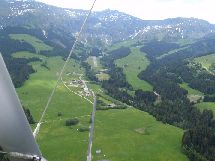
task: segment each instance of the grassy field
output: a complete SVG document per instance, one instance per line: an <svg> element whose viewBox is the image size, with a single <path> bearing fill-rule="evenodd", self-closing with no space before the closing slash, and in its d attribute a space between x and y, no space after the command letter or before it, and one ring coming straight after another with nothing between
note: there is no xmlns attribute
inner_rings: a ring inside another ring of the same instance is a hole
<svg viewBox="0 0 215 161"><path fill-rule="evenodd" d="M173 54L180 51L185 49L189 47L181 47L183 48L179 48L174 50L169 51L169 52L162 55L158 57L157 58L157 59L161 59L165 57Z"/></svg>
<svg viewBox="0 0 215 161"><path fill-rule="evenodd" d="M187 90L188 91L188 95L203 95L203 93L190 87L189 87L187 83L184 83L180 84L180 86L181 87Z"/></svg>
<svg viewBox="0 0 215 161"><path fill-rule="evenodd" d="M214 63L215 63L215 54L212 54L208 55L196 58L194 60L202 65L202 67L208 70L209 70L210 66Z"/></svg>
<svg viewBox="0 0 215 161"><path fill-rule="evenodd" d="M135 45L133 44L138 43L134 40L126 40L128 41L123 41L115 44L108 48L108 51L112 51L117 49L123 46L127 47L130 46Z"/></svg>
<svg viewBox="0 0 215 161"><path fill-rule="evenodd" d="M93 161L103 160L120 161L188 161L187 157L181 152L181 141L183 133L183 130L157 121L155 118L144 112L131 107L119 110L115 109L111 110L97 110L96 114L95 123L94 137L93 148ZM90 84L91 88L97 93L108 99L110 103L115 101L105 94L98 85L94 85ZM98 151L101 150L101 153L97 154L96 151Z"/></svg>
<svg viewBox="0 0 215 161"><path fill-rule="evenodd" d="M126 76L127 81L136 89L141 89L145 91L152 91L153 89L153 87L147 82L143 80L140 80L137 75L142 71L145 70L150 63L148 59L145 57L144 53L140 52L139 49L140 48L131 48L132 52L132 53L128 55L128 56L121 59L116 60L115 62L117 66L123 68L123 70Z"/></svg>
<svg viewBox="0 0 215 161"><path fill-rule="evenodd" d="M47 57L42 55L37 54L28 52L29 51L20 51L22 52L17 52L12 54L13 57L16 58L35 58L33 57L37 58L41 58L39 59L43 60L47 59Z"/></svg>
<svg viewBox="0 0 215 161"><path fill-rule="evenodd" d="M187 83L181 83L183 84L179 84L181 88L182 88L188 91L188 95L187 96L191 102L195 102L200 99L203 98L201 97L205 95L201 92L190 87L189 87Z"/></svg>
<svg viewBox="0 0 215 161"><path fill-rule="evenodd" d="M181 149L181 141L183 130L177 128L169 125L165 125L155 120L155 118L151 116L146 113L132 108L130 108L123 110L119 110L97 111L96 116L93 150L93 161L101 160L122 161L188 161L185 155L182 154ZM96 154L96 150L101 150L101 154Z"/></svg>
<svg viewBox="0 0 215 161"><path fill-rule="evenodd" d="M26 34L11 34L9 35L12 39L17 40L24 41L30 44L35 48L37 53L40 51L45 51L52 50L53 48L45 44L44 43L44 42L39 39L36 38L36 37Z"/></svg>
<svg viewBox="0 0 215 161"><path fill-rule="evenodd" d="M90 65L96 74L96 77L99 78L97 79L101 81L108 80L110 78L109 74L105 73L104 70L104 69L101 63L100 64L100 59L99 57L91 56L89 57L88 57L87 61L88 65L89 63Z"/></svg>
<svg viewBox="0 0 215 161"><path fill-rule="evenodd" d="M205 109L212 110L214 114L214 118L215 116L215 103L213 102L203 102L196 104L196 108L197 107L202 111Z"/></svg>
<svg viewBox="0 0 215 161"><path fill-rule="evenodd" d="M110 77L111 76L105 73L101 72L102 73L96 74L96 77L99 78L97 79L101 81L108 80L109 80Z"/></svg>
<svg viewBox="0 0 215 161"><path fill-rule="evenodd" d="M191 44L195 42L195 40L193 40L184 38L179 40L178 41L177 43L181 46L185 46Z"/></svg>
<svg viewBox="0 0 215 161"><path fill-rule="evenodd" d="M77 129L81 127L89 127L90 114L92 110L92 105L88 102L82 98L68 91L61 83L54 96L46 115L39 134L37 140L44 156L49 160L54 161L85 161L86 157L88 142L88 132L79 132ZM61 67L64 62L61 57L54 57L50 58L44 58L50 70L47 69L41 66L41 62L35 62L31 63L33 67L37 72L31 75L29 80L25 82L24 86L17 89L17 91L23 105L30 109L33 116L36 121L38 121L47 101L48 97L56 82L57 77L59 73L59 67ZM76 62L74 60L70 61L65 73L71 72L76 71L74 72L85 73ZM65 127L65 120L71 118L78 118L80 122L78 125L71 127ZM33 57L32 53L22 52L18 53L15 53L14 56L19 57L25 56L26 57ZM63 116L58 116L59 111ZM36 54L34 55L37 57L39 56Z"/></svg>
<svg viewBox="0 0 215 161"><path fill-rule="evenodd" d="M160 122L156 121L156 119L150 115L144 112L131 107L119 110L115 109L111 110L97 110L95 120L95 125L93 147L93 161L103 160L120 161L188 161L187 157L181 152L181 141L183 133L183 130L170 125L164 124ZM104 98L108 100L107 104L117 101L105 94L101 88L98 85L90 84L90 86L95 92L100 94ZM101 150L101 153L97 154L96 151L98 151Z"/></svg>
<svg viewBox="0 0 215 161"><path fill-rule="evenodd" d="M90 56L87 60L88 64L90 64L93 69L97 72L102 69L103 69L103 68L100 62L100 58L94 56Z"/></svg>

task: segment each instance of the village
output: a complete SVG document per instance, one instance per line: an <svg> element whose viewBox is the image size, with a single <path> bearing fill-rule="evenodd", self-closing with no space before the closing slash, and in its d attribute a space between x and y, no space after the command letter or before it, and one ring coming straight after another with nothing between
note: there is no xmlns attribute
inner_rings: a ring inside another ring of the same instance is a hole
<svg viewBox="0 0 215 161"><path fill-rule="evenodd" d="M78 90L78 94L81 96L86 97L90 97L92 95L89 89L86 84L86 81L84 80L82 80L82 76L84 76L82 74L78 74L74 72L73 71L73 75L79 75L78 79L73 79L69 81L66 82L66 85L69 87L73 87L83 89L79 91ZM70 72L69 74L71 74Z"/></svg>

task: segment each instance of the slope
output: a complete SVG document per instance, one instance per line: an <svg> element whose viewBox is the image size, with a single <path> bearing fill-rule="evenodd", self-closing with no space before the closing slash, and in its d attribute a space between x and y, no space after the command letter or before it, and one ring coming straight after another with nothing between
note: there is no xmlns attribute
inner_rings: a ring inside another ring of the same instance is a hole
<svg viewBox="0 0 215 161"><path fill-rule="evenodd" d="M198 63L200 63L204 69L206 69L208 71L213 73L214 72L213 69L214 71L215 59L215 54L213 53L211 54L195 58L194 60Z"/></svg>
<svg viewBox="0 0 215 161"><path fill-rule="evenodd" d="M62 160L68 160L81 161L86 159L86 154L88 142L88 132L80 132L77 129L84 127L88 127L90 119L90 114L92 107L90 103L79 96L69 91L61 84L60 84L55 95L51 104L48 110L39 135L38 140L40 147L45 157L49 160L55 161ZM22 87L17 89L17 91L21 100L22 104L30 109L36 121L38 121L52 88L56 82L56 78L63 61L61 57L43 58L45 57L41 56L47 63L48 70L46 67L42 66L42 62L38 62L32 63L33 67L37 72L31 75L29 80L24 83L26 84ZM74 72L72 71L83 73L84 71L80 69L79 65L73 60L69 63L69 65L66 72ZM79 120L79 124L74 126L68 127L65 126L65 121L72 118L76 118ZM75 79L72 75L69 79ZM20 54L16 53L16 57ZM28 56L32 57L32 54ZM35 55L36 57L39 55Z"/></svg>
<svg viewBox="0 0 215 161"><path fill-rule="evenodd" d="M139 47L132 47L131 49L131 53L127 56L123 58L119 59L116 60L115 63L118 67L123 68L123 70L126 76L127 81L137 90L137 89L141 89L145 91L152 91L152 86L147 82L138 78L138 74L142 71L145 70L150 63L148 59L146 57L144 53L140 52Z"/></svg>

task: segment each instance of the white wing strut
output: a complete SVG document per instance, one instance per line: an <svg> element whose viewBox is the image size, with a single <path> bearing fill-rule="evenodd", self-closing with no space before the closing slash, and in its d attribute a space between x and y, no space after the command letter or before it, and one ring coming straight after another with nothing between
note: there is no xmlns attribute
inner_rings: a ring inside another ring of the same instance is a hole
<svg viewBox="0 0 215 161"><path fill-rule="evenodd" d="M42 155L32 133L31 128L24 113L23 109L19 100L12 82L1 54L0 55L0 147L4 150L2 151L7 152L8 158L9 156L10 161L23 161L30 160L35 161L39 160L40 161L42 157Z"/></svg>

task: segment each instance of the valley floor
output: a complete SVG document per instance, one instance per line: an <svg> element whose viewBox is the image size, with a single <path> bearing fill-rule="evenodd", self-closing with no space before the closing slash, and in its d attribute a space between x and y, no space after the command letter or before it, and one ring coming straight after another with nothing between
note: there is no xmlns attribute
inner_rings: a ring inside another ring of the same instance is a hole
<svg viewBox="0 0 215 161"><path fill-rule="evenodd" d="M142 112L131 107L124 109L100 110L96 112L93 148L93 160L95 161L103 159L114 161L140 161L144 160L151 161L186 161L188 160L185 155L181 151L181 139L183 134L183 130L169 125L164 124L155 120L155 118L144 112ZM90 115L92 111L92 104L85 99L71 92L61 83L58 88L48 110L40 131L39 136L37 140L44 156L49 160L54 161L85 161L87 156L87 151L89 135L89 131L80 132L79 129L88 128L90 124ZM30 109L36 121L38 120L44 107L48 97L56 81L56 78L59 72L59 68L63 63L62 57L55 57L49 58L34 54L24 53L17 53L16 57L23 56L28 57L41 57L42 60L47 62L48 69L41 66L41 62L37 62L31 63L37 72L31 75L29 80L25 82L24 86L17 89L22 104ZM69 64L64 76L64 81L75 80L80 77L76 73L84 74L84 71L74 59ZM65 126L65 120L75 118L79 119L79 124L74 126L69 127ZM106 97L99 86L91 85L91 88L96 92ZM71 86L70 88L75 92L78 92L80 88ZM88 99L92 100L91 95Z"/></svg>
<svg viewBox="0 0 215 161"><path fill-rule="evenodd" d="M101 160L122 161L186 161L188 160L186 156L182 154L181 149L181 138L183 134L183 130L169 125L165 125L162 123L155 120L155 118L146 113L133 108L129 108L124 110L119 110L97 111L96 116L94 140L94 144L93 146L94 152L94 156L93 161ZM95 152L101 149L101 153L97 154Z"/></svg>

